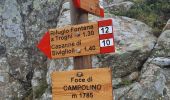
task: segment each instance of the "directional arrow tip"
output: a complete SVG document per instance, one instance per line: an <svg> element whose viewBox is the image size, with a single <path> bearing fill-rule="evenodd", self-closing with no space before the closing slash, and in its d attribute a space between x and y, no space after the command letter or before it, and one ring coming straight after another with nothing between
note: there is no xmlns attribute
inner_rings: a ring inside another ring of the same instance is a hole
<svg viewBox="0 0 170 100"><path fill-rule="evenodd" d="M51 58L51 53L50 40L50 36L49 32L46 32L42 39L40 41L38 45L37 44L37 48L39 48L39 50L43 52L47 57L51 59L52 57Z"/></svg>

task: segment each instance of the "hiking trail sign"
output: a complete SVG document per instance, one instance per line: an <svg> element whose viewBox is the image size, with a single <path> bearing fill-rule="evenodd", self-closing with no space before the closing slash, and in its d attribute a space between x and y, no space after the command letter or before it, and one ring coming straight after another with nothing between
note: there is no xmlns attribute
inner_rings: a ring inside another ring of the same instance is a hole
<svg viewBox="0 0 170 100"><path fill-rule="evenodd" d="M99 2L99 0L73 0L75 7L76 7L80 9L84 10L92 14L97 16L104 17L104 9L100 7Z"/></svg>
<svg viewBox="0 0 170 100"><path fill-rule="evenodd" d="M49 58L60 58L71 57L88 55L97 54L110 53L115 51L114 42L113 32L112 19L108 19L106 20L102 20L100 21L87 23L83 24L66 26L61 28L51 29L49 29L49 30L41 40L37 47Z"/></svg>
<svg viewBox="0 0 170 100"><path fill-rule="evenodd" d="M54 72L51 74L52 78L52 94L53 100L113 100L112 88L111 73L111 69L107 68L102 68L98 69L94 69L76 70L60 72Z"/></svg>

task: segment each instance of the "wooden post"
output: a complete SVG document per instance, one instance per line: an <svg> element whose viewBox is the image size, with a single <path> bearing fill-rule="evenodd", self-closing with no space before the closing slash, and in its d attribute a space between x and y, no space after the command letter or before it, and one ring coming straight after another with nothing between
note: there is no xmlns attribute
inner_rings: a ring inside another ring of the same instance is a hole
<svg viewBox="0 0 170 100"><path fill-rule="evenodd" d="M77 24L86 23L88 22L88 12L86 12L82 10L76 8L73 3L73 0L70 0L70 4L71 14L70 13L71 17L71 24L73 25ZM74 69L88 69L92 68L92 65L91 56L81 56L79 57L74 57Z"/></svg>

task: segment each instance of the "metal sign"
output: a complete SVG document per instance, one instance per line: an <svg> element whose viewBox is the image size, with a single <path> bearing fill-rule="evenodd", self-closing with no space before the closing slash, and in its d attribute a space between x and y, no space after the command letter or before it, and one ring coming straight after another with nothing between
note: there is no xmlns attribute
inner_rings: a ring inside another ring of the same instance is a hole
<svg viewBox="0 0 170 100"><path fill-rule="evenodd" d="M96 54L100 54L113 52L115 51L114 42L113 31L112 20L110 19L108 20L103 20L96 22L92 22L84 24L74 25L67 26L60 28L54 29L50 29L45 35L38 45L38 48L46 55L50 58L60 58L71 57L89 55Z"/></svg>
<svg viewBox="0 0 170 100"><path fill-rule="evenodd" d="M53 72L51 76L52 76L52 95L53 100L92 100L113 100L112 86L111 71L109 68L102 68L100 69L92 69L80 70L76 70L61 72Z"/></svg>

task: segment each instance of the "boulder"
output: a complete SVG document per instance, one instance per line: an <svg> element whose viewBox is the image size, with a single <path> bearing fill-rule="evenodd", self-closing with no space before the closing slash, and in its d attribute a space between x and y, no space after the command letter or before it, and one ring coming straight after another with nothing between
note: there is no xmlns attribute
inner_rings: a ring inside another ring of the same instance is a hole
<svg viewBox="0 0 170 100"><path fill-rule="evenodd" d="M119 11L128 11L134 4L134 3L130 1L127 1L123 2L117 2L119 3L113 2L113 3L106 6L104 7L108 9L110 9L108 10L112 12L116 11L118 12Z"/></svg>
<svg viewBox="0 0 170 100"><path fill-rule="evenodd" d="M170 64L169 51L170 43L169 38L170 30L165 30L165 31L161 33L160 37L159 37L156 45L153 49L150 55L147 60L144 64L141 71L138 84L140 85L136 86L131 86L133 87L132 90L128 91L123 97L126 100L145 100L143 99L150 100L158 100L156 99L163 100L169 100L170 98L170 81L169 77L170 69ZM140 95L139 95L138 91L141 91Z"/></svg>
<svg viewBox="0 0 170 100"><path fill-rule="evenodd" d="M42 83L46 83L47 59L42 53L40 53L36 46L41 38L48 29L50 27L57 27L58 18L63 0L7 0L0 0L0 100L20 100L27 99L31 100L33 99L40 98L45 90L49 87L45 84L44 86Z"/></svg>
<svg viewBox="0 0 170 100"><path fill-rule="evenodd" d="M163 31L168 30L170 30L170 19L169 19L166 25L163 30Z"/></svg>

